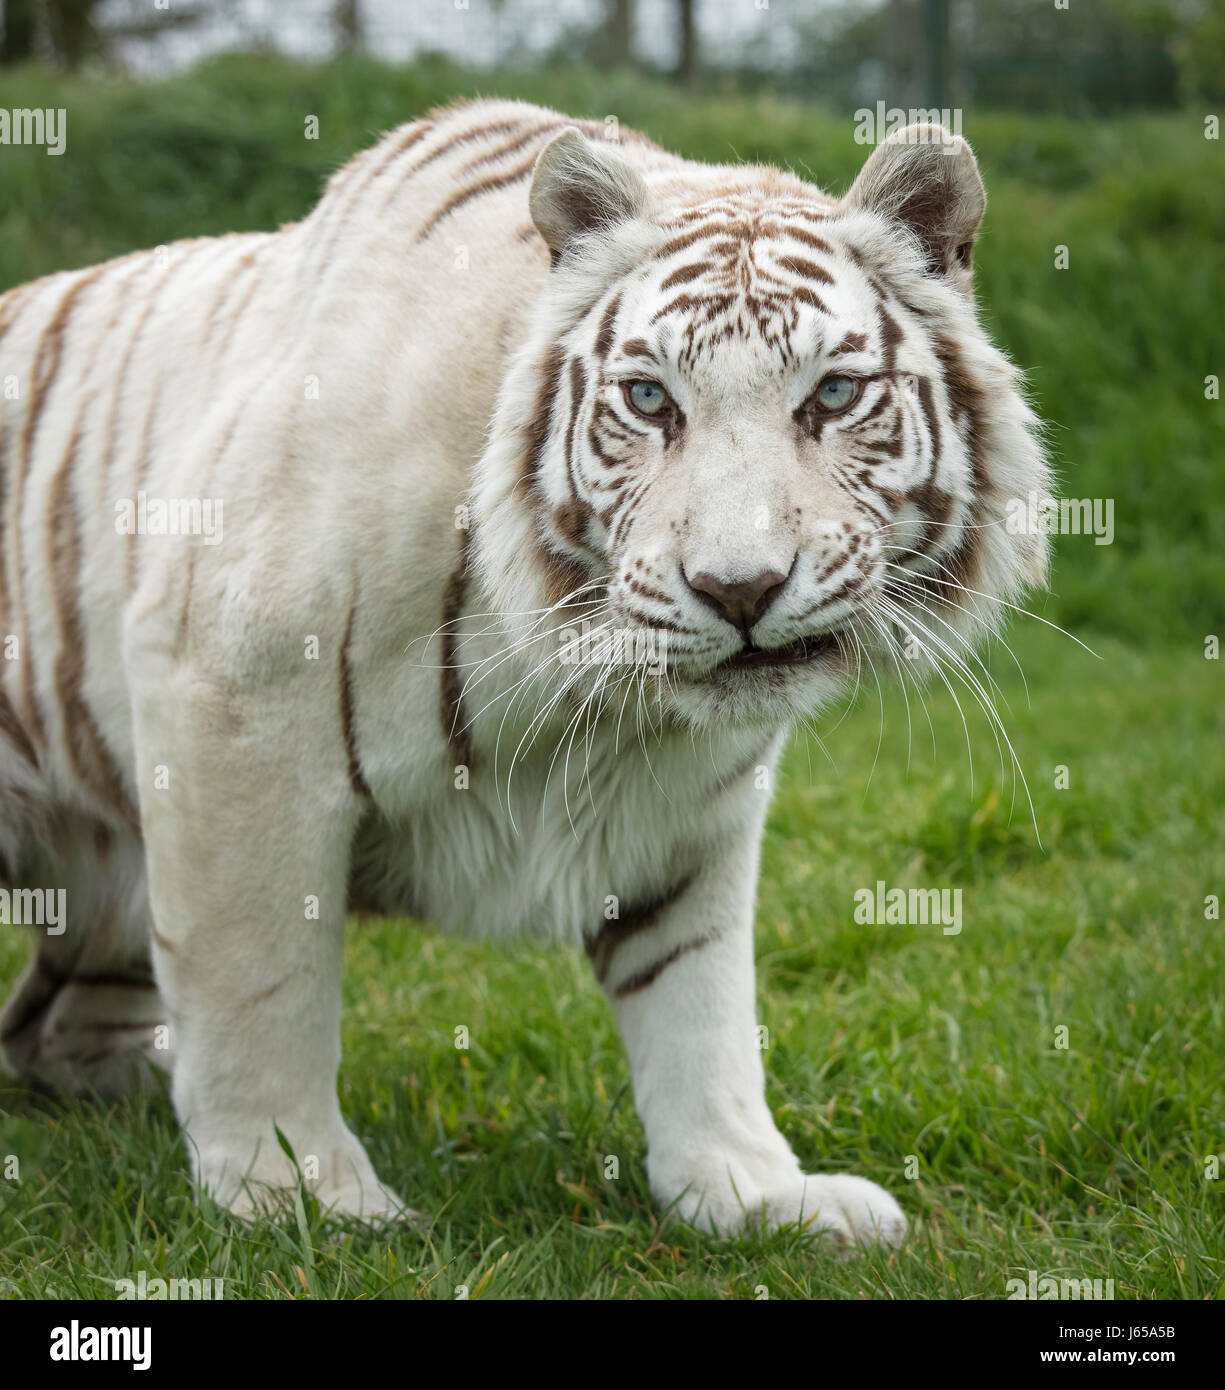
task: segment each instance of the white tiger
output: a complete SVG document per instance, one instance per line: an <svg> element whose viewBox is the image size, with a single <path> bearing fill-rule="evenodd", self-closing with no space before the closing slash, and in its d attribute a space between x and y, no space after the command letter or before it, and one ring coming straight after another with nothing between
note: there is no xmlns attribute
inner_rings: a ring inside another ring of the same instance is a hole
<svg viewBox="0 0 1225 1390"><path fill-rule="evenodd" d="M66 890L67 930L44 935L0 1022L8 1068L35 1081L111 1095L167 1064L197 1182L239 1214L251 1214L296 1180L275 1124L336 1214L392 1220L408 1209L378 1178L337 1104L342 928L350 907L413 915L453 931L584 943L625 1038L656 1199L707 1230L801 1222L846 1243L899 1242L907 1224L895 1199L866 1178L805 1174L768 1110L755 1028L752 915L769 772L794 721L844 692L862 657L920 633L955 650L992 626L1003 601L1044 576L1045 540L1003 528L1006 501L1044 488L1044 459L1016 371L983 333L971 297L971 249L986 200L970 147L935 127L913 127L878 146L841 201L774 167L688 163L643 139L516 102L454 106L396 130L337 172L311 215L276 232L191 241L38 281L0 297L0 376L20 383L0 421L0 880Z"/></svg>

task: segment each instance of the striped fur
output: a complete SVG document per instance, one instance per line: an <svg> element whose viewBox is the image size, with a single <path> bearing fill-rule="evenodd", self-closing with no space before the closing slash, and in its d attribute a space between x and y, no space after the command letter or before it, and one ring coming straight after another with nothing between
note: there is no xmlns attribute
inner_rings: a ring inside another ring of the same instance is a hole
<svg viewBox="0 0 1225 1390"><path fill-rule="evenodd" d="M423 916L450 930L584 943L624 1030L660 1199L713 1227L738 1222L727 1175L775 1224L801 1212L844 1240L900 1235L901 1213L880 1189L802 1175L765 1110L753 1031L751 921L764 792L790 725L845 690L859 651L888 649L919 599L959 641L993 627L1002 601L1042 574L1042 539L1004 533L1004 503L1045 486L1044 462L1016 372L984 335L973 306L970 257L982 188L964 141L935 154L887 142L841 201L773 167L691 164L634 133L508 101L444 108L393 132L338 171L310 215L275 232L190 241L34 282L0 297L0 400L0 867L11 884L70 889L68 931L42 944L0 1022L0 1054L20 1072L75 1089L122 1090L125 1068L172 1061L175 1103L196 1144L199 1179L239 1212L256 1202L242 1174L275 1188L286 1179L271 1122L321 1162L320 1195L347 1212L397 1211L336 1108L338 946L346 905ZM648 634L667 659L577 659L584 622L595 636ZM165 535L126 524L179 501L184 519L224 516L220 532ZM855 399L831 414L821 383L842 375ZM657 414L638 406L643 383L667 393Z"/></svg>

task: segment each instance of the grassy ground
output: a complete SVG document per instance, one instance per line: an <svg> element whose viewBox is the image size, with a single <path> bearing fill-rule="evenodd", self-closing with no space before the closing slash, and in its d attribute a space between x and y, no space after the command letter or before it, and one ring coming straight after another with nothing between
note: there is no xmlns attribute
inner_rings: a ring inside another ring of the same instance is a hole
<svg viewBox="0 0 1225 1390"><path fill-rule="evenodd" d="M1043 844L981 718L968 712L973 781L961 717L947 691L933 686L924 712L888 691L882 721L874 687L845 721L820 724L834 763L806 736L793 742L769 825L759 903L759 996L772 1106L808 1168L865 1173L897 1193L915 1226L903 1252L842 1262L786 1236L720 1242L660 1227L643 1177L643 1142L612 1021L581 957L454 944L407 923L355 926L348 945L342 1103L382 1174L435 1220L427 1234L329 1236L307 1205L292 1225L241 1228L191 1201L172 1115L164 1101L97 1110L0 1089L0 1295L111 1297L117 1277L224 1277L229 1297L453 1297L459 1284L487 1297L756 1297L998 1297L1027 1271L1114 1280L1117 1297L1218 1297L1225 1294L1225 1182L1206 1177L1208 1158L1225 1152L1221 1073L1225 943L1203 900L1223 887L1222 662L1204 660L1204 635L1222 632L1222 405L1203 396L1203 377L1225 366L1220 260L1212 235L1225 221L1219 148L1201 139L1197 117L1134 118L1101 126L966 113L992 198L979 264L986 311L1000 338L1029 368L1070 495L1116 498L1116 544L1060 538L1053 589L1037 610L1081 634L1102 659L1029 619L1011 637L1029 679L1029 700L1008 656L993 659ZM164 87L66 85L31 71L6 82L4 105L67 106L69 150L59 161L8 149L0 160L0 284L188 233L277 224L308 208L322 175L378 130L475 85L446 67L300 69L228 59ZM614 113L688 155L779 159L843 188L862 157L848 119L766 101L683 98L663 87L579 75L483 81L482 86L592 115ZM854 891L880 880L961 888L963 931L854 924ZM0 927L0 993L19 971L26 943ZM308 113L320 115L321 141L300 138ZM20 1159L20 1181L2 1179L6 1155ZM1070 249L1069 271L1051 265L1058 244ZM453 1047L456 1026L470 1029L470 1050Z"/></svg>
<svg viewBox="0 0 1225 1390"><path fill-rule="evenodd" d="M881 721L875 693L836 731L836 775L815 743L792 746L767 839L759 912L759 1019L769 1030L769 1093L779 1122L808 1167L865 1173L898 1193L916 1229L902 1253L841 1261L781 1237L720 1242L659 1228L643 1174L644 1147L613 1022L581 956L456 944L404 922L355 927L349 944L341 1087L345 1110L382 1172L435 1221L430 1234L332 1240L307 1210L296 1227L236 1228L218 1213L194 1209L169 1106L49 1107L18 1091L0 1092L0 1154L20 1154L22 1182L0 1187L0 1272L25 1296L109 1296L118 1277L224 1277L228 1296L452 1297L457 1285L502 1297L751 1297L764 1284L772 1297L998 1297L1026 1271L1115 1280L1116 1297L1213 1297L1225 1293L1225 1185L1205 1179L1205 1159L1222 1151L1220 1060L1225 952L1219 924L1204 921L1203 896L1222 887L1207 850L1225 835L1221 774L1199 751L1225 737L1218 672L1201 658L1143 655L1106 640L1099 663L1044 628L1013 643L1030 674L1032 704L997 660L1046 851L1038 850L1022 793L1015 804L982 719L969 719L976 771L972 790L963 726L948 696L928 696L933 731L917 708L910 776L904 704L888 696L883 751L872 773ZM963 929L855 925L853 892L878 880L962 887ZM0 938L0 978L14 973L20 952L12 934ZM470 1050L455 1050L456 1026L470 1029ZM606 1156L619 1158L619 1178L604 1178ZM1054 789L1058 765L1069 768L1069 788Z"/></svg>

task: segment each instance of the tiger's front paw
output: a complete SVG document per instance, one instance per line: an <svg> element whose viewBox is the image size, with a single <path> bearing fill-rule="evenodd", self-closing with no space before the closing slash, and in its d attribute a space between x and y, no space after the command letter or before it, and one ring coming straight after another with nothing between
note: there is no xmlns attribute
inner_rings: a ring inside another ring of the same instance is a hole
<svg viewBox="0 0 1225 1390"><path fill-rule="evenodd" d="M295 1146L295 1162L282 1152L271 1125L268 1132L240 1140L231 1134L226 1140L197 1147L196 1184L233 1215L247 1221L284 1214L300 1185L313 1196L328 1219L376 1224L399 1224L420 1218L395 1192L380 1183L359 1141L344 1129L313 1145Z"/></svg>
<svg viewBox="0 0 1225 1390"><path fill-rule="evenodd" d="M850 1175L806 1175L797 1171L755 1176L746 1167L733 1160L724 1162L722 1175L716 1171L717 1165L707 1163L682 1186L679 1175L671 1175L655 1185L658 1196L679 1215L706 1232L721 1234L762 1228L772 1231L795 1224L814 1237L825 1237L849 1248L864 1248L876 1244L892 1250L904 1240L908 1224L899 1204L885 1189L867 1179Z"/></svg>
<svg viewBox="0 0 1225 1390"><path fill-rule="evenodd" d="M908 1223L897 1201L881 1186L863 1177L839 1174L835 1175L804 1175L802 1191L770 1204L779 1218L777 1225L790 1219L848 1246L863 1248L878 1244L887 1249L897 1249L907 1234ZM793 1215L786 1216L789 1201Z"/></svg>

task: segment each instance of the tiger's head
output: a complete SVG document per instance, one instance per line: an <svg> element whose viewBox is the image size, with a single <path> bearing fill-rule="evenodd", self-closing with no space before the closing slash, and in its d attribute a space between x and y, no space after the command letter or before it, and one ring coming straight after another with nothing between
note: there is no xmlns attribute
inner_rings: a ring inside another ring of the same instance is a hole
<svg viewBox="0 0 1225 1390"><path fill-rule="evenodd" d="M531 185L530 210L553 261L528 340L508 374L475 488L479 555L486 582L505 612L534 613L556 604L572 637L585 615L591 631L651 634L638 648L664 707L682 722L784 722L820 707L875 654L937 665L994 627L1006 602L1045 576L1046 538L1006 527L1007 502L1045 490L1046 471L1035 418L1023 398L1018 372L981 329L972 297L972 251L986 199L969 144L937 127L912 126L877 146L841 201L777 169L634 164L617 150L567 129L542 150Z"/></svg>

